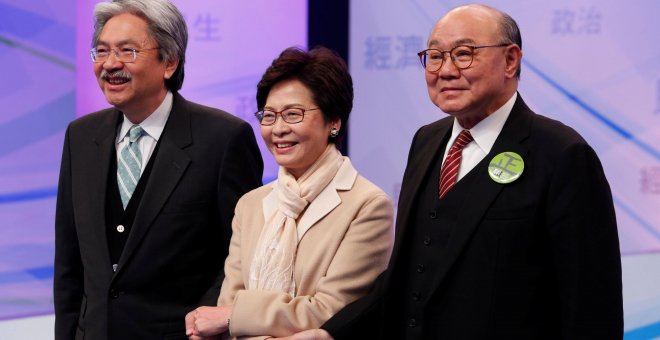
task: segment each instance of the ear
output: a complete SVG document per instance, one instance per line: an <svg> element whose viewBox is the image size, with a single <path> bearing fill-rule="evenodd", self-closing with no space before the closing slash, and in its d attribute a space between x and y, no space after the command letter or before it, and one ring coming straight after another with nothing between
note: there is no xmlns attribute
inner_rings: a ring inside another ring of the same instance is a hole
<svg viewBox="0 0 660 340"><path fill-rule="evenodd" d="M330 128L336 128L338 131L341 130L341 120L340 118L336 118L332 120L331 120L329 124Z"/></svg>
<svg viewBox="0 0 660 340"><path fill-rule="evenodd" d="M166 80L171 78L174 73L177 69L179 63L179 59L177 57L177 59L166 61L166 67L164 75L164 77Z"/></svg>
<svg viewBox="0 0 660 340"><path fill-rule="evenodd" d="M506 63L505 70L505 74L507 78L516 78L516 72L521 62L522 56L522 51L518 45L513 44L506 47L505 58Z"/></svg>

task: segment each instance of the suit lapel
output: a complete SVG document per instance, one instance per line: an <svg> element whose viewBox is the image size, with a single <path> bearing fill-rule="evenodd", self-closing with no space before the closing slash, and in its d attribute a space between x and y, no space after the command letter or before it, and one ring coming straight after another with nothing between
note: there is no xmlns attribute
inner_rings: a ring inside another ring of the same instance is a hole
<svg viewBox="0 0 660 340"><path fill-rule="evenodd" d="M268 184L272 189L264 198L262 201L262 205L263 217L264 221L267 221L277 209L278 203L278 194L279 188L276 180Z"/></svg>
<svg viewBox="0 0 660 340"><path fill-rule="evenodd" d="M161 138L158 152L154 161L153 167L133 223L133 227L119 261L119 271L125 266L148 231L165 203L185 172L191 161L184 148L192 144L190 114L186 109L186 101L179 95L175 93L172 110Z"/></svg>
<svg viewBox="0 0 660 340"><path fill-rule="evenodd" d="M79 192L87 198L79 201L80 204L86 206L81 206L79 210L85 212L90 219L87 224L94 229L90 234L93 238L94 248L100 250L98 254L107 262L103 264L105 268L111 268L110 254L108 246L105 215L106 217L106 195L101 193L106 193L110 169L110 161L114 154L116 129L122 118L121 112L111 108L105 116L96 133L93 137L92 141L96 147L93 154L81 156L88 162L88 169L81 175L85 176L86 180L81 181L79 188L83 188Z"/></svg>
<svg viewBox="0 0 660 340"><path fill-rule="evenodd" d="M77 155L85 163L81 165L81 170L74 175L78 178L73 189L75 191L73 204L76 208L76 214L77 222L82 229L80 234L81 242L88 244L90 249L94 249L96 253L104 263L98 263L106 268L111 268L110 253L107 240L105 214L106 194L111 159L115 154L115 136L118 125L122 117L121 113L113 109L109 109L100 113L99 123L95 128L89 141L91 145L89 148L81 148L81 154Z"/></svg>
<svg viewBox="0 0 660 340"><path fill-rule="evenodd" d="M344 158L344 161L337 173L335 177L310 204L305 211L297 224L297 229L298 241L300 241L306 232L316 224L320 220L340 204L341 200L338 191L350 190L354 184L358 174L348 158ZM276 181L270 184L274 189L265 196L262 202L262 208L264 215L264 221L268 220L277 209L279 187Z"/></svg>
<svg viewBox="0 0 660 340"><path fill-rule="evenodd" d="M528 137L532 114L518 94L518 98L506 122L491 151L472 171L476 171L476 179L467 190L469 190L464 202L461 204L462 208L457 217L456 223L444 252L440 257L438 269L434 277L433 287L437 287L470 241L471 237L478 228L483 217L506 184L499 184L493 181L488 174L487 169L491 159L497 154L507 151L512 151L519 154L524 159L529 151L521 142Z"/></svg>
<svg viewBox="0 0 660 340"><path fill-rule="evenodd" d="M423 135L416 136L415 140L413 140L413 146L419 150L411 150L404 176L398 203L396 223L395 243L391 259L398 259L398 253L403 245L405 230L410 220L410 215L413 211L418 192L420 192L423 181L431 170L433 161L438 157L442 157L442 152L441 148L446 142L451 134L451 130L453 122L453 118L446 118L429 127L431 130ZM391 261L390 268L394 265Z"/></svg>
<svg viewBox="0 0 660 340"><path fill-rule="evenodd" d="M347 190L351 189L357 177L357 172L348 158L344 158L344 161L337 173L335 177L310 204L297 225L298 240L300 241L306 232L321 219L325 216L341 203L341 199L337 191Z"/></svg>

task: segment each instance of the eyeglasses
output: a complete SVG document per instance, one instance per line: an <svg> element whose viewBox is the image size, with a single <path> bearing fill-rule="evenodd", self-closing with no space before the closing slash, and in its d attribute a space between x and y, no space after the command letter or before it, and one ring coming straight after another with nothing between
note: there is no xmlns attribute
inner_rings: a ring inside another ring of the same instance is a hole
<svg viewBox="0 0 660 340"><path fill-rule="evenodd" d="M269 126L275 124L278 114L282 118L284 122L291 124L302 122L306 111L320 110L320 108L305 109L301 108L288 108L278 112L270 110L264 110L256 112L255 115L258 120L262 126Z"/></svg>
<svg viewBox="0 0 660 340"><path fill-rule="evenodd" d="M119 50L114 49L100 48L91 48L90 53L91 58L94 63L102 63L108 60L112 52L115 55L116 59L123 63L132 63L136 62L137 54L149 50L157 50L161 48L156 47L154 48L137 49L131 48L123 48Z"/></svg>
<svg viewBox="0 0 660 340"><path fill-rule="evenodd" d="M470 67L473 61L474 51L481 48L504 47L511 45L510 43L503 43L505 44L491 45L483 45L479 46L461 45L455 47L450 50L427 49L417 53L423 66L428 72L437 72L443 65L445 58L445 53L448 53L454 65L459 69L465 69Z"/></svg>

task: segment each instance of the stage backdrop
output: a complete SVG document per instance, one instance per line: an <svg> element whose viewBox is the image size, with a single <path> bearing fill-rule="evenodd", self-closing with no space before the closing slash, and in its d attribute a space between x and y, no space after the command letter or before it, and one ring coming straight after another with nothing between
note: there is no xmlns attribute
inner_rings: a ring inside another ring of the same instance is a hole
<svg viewBox="0 0 660 340"><path fill-rule="evenodd" d="M645 339L660 337L660 271L660 49L658 42L660 2L654 0L580 1L503 1L484 1L509 13L519 24L522 32L524 52L520 93L525 100L535 111L574 127L594 148L602 161L614 195L624 266L624 290L627 339ZM430 102L421 65L415 53L426 48L426 39L435 22L448 10L467 1L411 0L387 2L386 7L381 0L351 1L350 14L350 66L355 84L355 108L351 116L349 152L358 170L397 199L411 139L416 130L423 125L447 116Z"/></svg>
<svg viewBox="0 0 660 340"><path fill-rule="evenodd" d="M93 75L89 52L93 30L92 11L96 1L70 0L0 0L0 62L5 66L0 80L0 320L52 313L52 287L54 240L54 214L56 189L64 131L68 123L77 117L108 106ZM256 84L267 67L284 48L295 45L305 48L307 37L307 0L289 0L285 1L255 0L250 1L176 0L188 23L189 35L185 82L181 92L187 99L224 109L252 123L266 162L265 181L275 178L276 168L269 152L264 148L253 113L256 109ZM0 330L0 339L12 338L5 335Z"/></svg>
<svg viewBox="0 0 660 340"><path fill-rule="evenodd" d="M657 14L660 4L655 0L609 1L487 1L511 13L520 23L525 44L521 92L527 102L539 112L572 125L596 148L612 185L619 220L624 269L624 291L626 319L626 339L660 338L660 203L660 131L660 59L656 35L660 30ZM95 0L0 0L0 62L4 65L0 85L0 320L15 320L0 322L0 339L36 338L47 339L52 333L52 270L54 205L63 133L71 119L106 106L92 75L92 65L88 58L91 35L91 12ZM428 32L442 13L461 2L433 0L402 0L398 1L358 0L351 2L350 66L355 79L356 101L351 120L350 153L360 172L380 185L396 199L411 138L418 127L444 116L428 99L421 69L414 53L424 48ZM187 18L190 34L186 81L182 93L189 99L222 108L250 121L254 109L254 86L270 61L286 46L306 44L306 0L263 1L174 0ZM276 176L271 157L262 149L267 165L265 179ZM42 318L20 318L34 315L47 315Z"/></svg>

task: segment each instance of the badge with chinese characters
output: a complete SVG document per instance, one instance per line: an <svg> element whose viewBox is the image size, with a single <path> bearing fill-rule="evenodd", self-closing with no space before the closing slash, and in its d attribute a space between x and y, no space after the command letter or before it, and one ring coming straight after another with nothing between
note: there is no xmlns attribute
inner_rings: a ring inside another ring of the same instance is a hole
<svg viewBox="0 0 660 340"><path fill-rule="evenodd" d="M503 152L495 156L491 161L488 168L488 172L491 179L500 184L508 184L518 179L524 171L524 162L521 156L514 152L506 151L508 152Z"/></svg>

